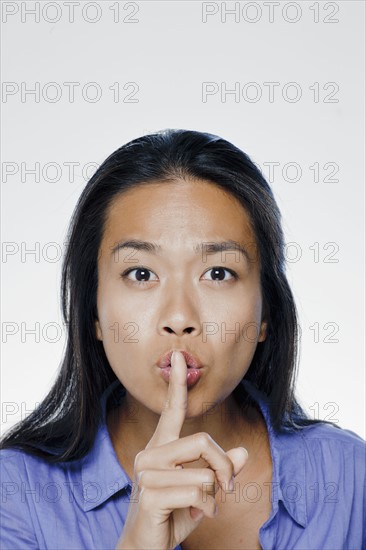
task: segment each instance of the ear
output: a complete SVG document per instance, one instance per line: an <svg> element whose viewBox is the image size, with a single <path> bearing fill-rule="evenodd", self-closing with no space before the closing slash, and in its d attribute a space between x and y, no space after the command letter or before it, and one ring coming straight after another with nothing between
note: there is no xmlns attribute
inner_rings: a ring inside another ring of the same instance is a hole
<svg viewBox="0 0 366 550"><path fill-rule="evenodd" d="M260 330L258 341L259 342L261 342L265 340L266 339L267 331L267 323L266 321L262 321L261 325Z"/></svg>
<svg viewBox="0 0 366 550"><path fill-rule="evenodd" d="M95 323L96 335L97 339L101 341L103 340L102 333L99 322L99 320L96 320Z"/></svg>

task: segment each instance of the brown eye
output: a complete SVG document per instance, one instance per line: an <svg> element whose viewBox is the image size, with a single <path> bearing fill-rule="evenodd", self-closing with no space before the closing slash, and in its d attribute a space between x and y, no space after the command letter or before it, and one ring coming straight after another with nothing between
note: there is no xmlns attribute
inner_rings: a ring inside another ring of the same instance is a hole
<svg viewBox="0 0 366 550"><path fill-rule="evenodd" d="M130 269L123 273L121 275L122 278L130 280L132 283L137 284L142 284L150 282L156 279L151 279L151 274L154 273L150 270L146 268L142 267L138 267L136 268ZM129 275L134 272L136 272L135 277L137 278L135 279L129 276Z"/></svg>
<svg viewBox="0 0 366 550"><path fill-rule="evenodd" d="M238 278L237 274L233 271L219 266L218 267L214 267L207 271L206 273L208 273L212 279L210 279L214 282L224 282ZM230 273L231 277L226 277L226 273Z"/></svg>
<svg viewBox="0 0 366 550"><path fill-rule="evenodd" d="M121 274L121 278L129 280L133 284L139 285L143 285L156 280L151 278L151 274L155 275L152 271L144 267L136 267L128 270ZM238 275L233 271L229 269L218 266L219 267L214 267L207 271L206 273L210 274L211 279L210 280L215 283L227 282L238 279ZM129 277L133 272L137 272L133 276ZM228 273L230 277L227 276Z"/></svg>

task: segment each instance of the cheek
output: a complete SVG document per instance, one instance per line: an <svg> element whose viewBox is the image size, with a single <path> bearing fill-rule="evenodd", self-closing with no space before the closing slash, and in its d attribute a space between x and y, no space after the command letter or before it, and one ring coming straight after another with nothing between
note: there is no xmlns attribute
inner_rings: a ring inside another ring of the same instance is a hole
<svg viewBox="0 0 366 550"><path fill-rule="evenodd" d="M133 319L124 305L123 309L117 301L113 300L108 304L104 303L102 311L99 315L99 320L102 333L102 344L110 366L113 371L124 386L129 385L129 381L131 377L136 372L137 354L141 330L140 329L140 323Z"/></svg>
<svg viewBox="0 0 366 550"><path fill-rule="evenodd" d="M99 324L101 330L103 342L106 352L112 353L113 349L136 340L136 334L139 330L141 320L138 314L139 309L133 304L122 294L120 286L117 282L109 280L107 284L101 283L98 289L97 303Z"/></svg>
<svg viewBox="0 0 366 550"><path fill-rule="evenodd" d="M113 371L122 382L127 385L135 380L138 373L138 365L144 362L144 357L150 347L152 329L154 321L153 315L146 309L146 296L142 293L123 292L120 282L109 277L109 281L102 280L98 289L97 303L99 324L102 336L102 344L109 363ZM150 309L155 312L156 307Z"/></svg>
<svg viewBox="0 0 366 550"><path fill-rule="evenodd" d="M233 383L239 383L249 368L257 346L261 325L262 303L260 291L254 289L251 291L248 290L239 297L237 295L235 300L229 300L221 311L216 311L215 335L207 338L207 342L211 342L215 349L220 362L223 367L217 370L219 381L223 388L227 387L231 387Z"/></svg>
<svg viewBox="0 0 366 550"><path fill-rule="evenodd" d="M239 295L231 296L222 304L218 307L215 305L210 314L210 318L216 321L212 324L216 330L217 338L223 343L244 344L247 346L251 344L255 345L258 339L261 325L262 305L261 293L256 289L247 289Z"/></svg>
<svg viewBox="0 0 366 550"><path fill-rule="evenodd" d="M129 311L125 304L120 308L115 301L108 307L104 306L103 312L99 314L99 321L102 333L104 347L109 350L123 346L138 343L141 339L141 335L143 331L142 320L134 310Z"/></svg>

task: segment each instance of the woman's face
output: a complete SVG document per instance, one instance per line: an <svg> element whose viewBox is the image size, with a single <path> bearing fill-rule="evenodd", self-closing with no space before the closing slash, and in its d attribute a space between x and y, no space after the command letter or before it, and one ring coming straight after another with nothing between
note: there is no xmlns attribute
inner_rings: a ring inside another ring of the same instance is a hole
<svg viewBox="0 0 366 550"><path fill-rule="evenodd" d="M110 208L98 258L98 282L96 334L103 344L111 368L132 398L160 416L166 398L168 384L162 377L157 362L162 355L173 349L184 349L198 357L203 365L202 374L197 383L188 390L187 419L204 413L203 406L221 404L239 383L248 370L258 342L264 340L266 324L262 320L262 300L260 284L260 267L256 253L255 238L246 211L235 198L210 182L200 180L149 183L129 190L116 198ZM127 248L120 248L112 252L118 244L132 240L146 241L156 246L156 251ZM248 258L237 247L232 250L222 245L220 250L212 254L208 245L231 240L237 243L247 251Z"/></svg>

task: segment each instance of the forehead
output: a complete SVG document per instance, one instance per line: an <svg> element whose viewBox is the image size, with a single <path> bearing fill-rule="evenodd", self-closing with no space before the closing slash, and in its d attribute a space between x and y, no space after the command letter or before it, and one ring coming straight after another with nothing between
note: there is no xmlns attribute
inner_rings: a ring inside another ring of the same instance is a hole
<svg viewBox="0 0 366 550"><path fill-rule="evenodd" d="M112 240L116 241L127 235L143 237L149 237L156 240L168 238L170 243L184 241L188 242L200 238L223 238L237 240L244 242L254 242L255 238L249 215L239 201L232 195L216 185L208 181L196 180L182 180L163 182L156 182L139 185L122 193L115 198L109 208L106 221L103 242L108 245Z"/></svg>

